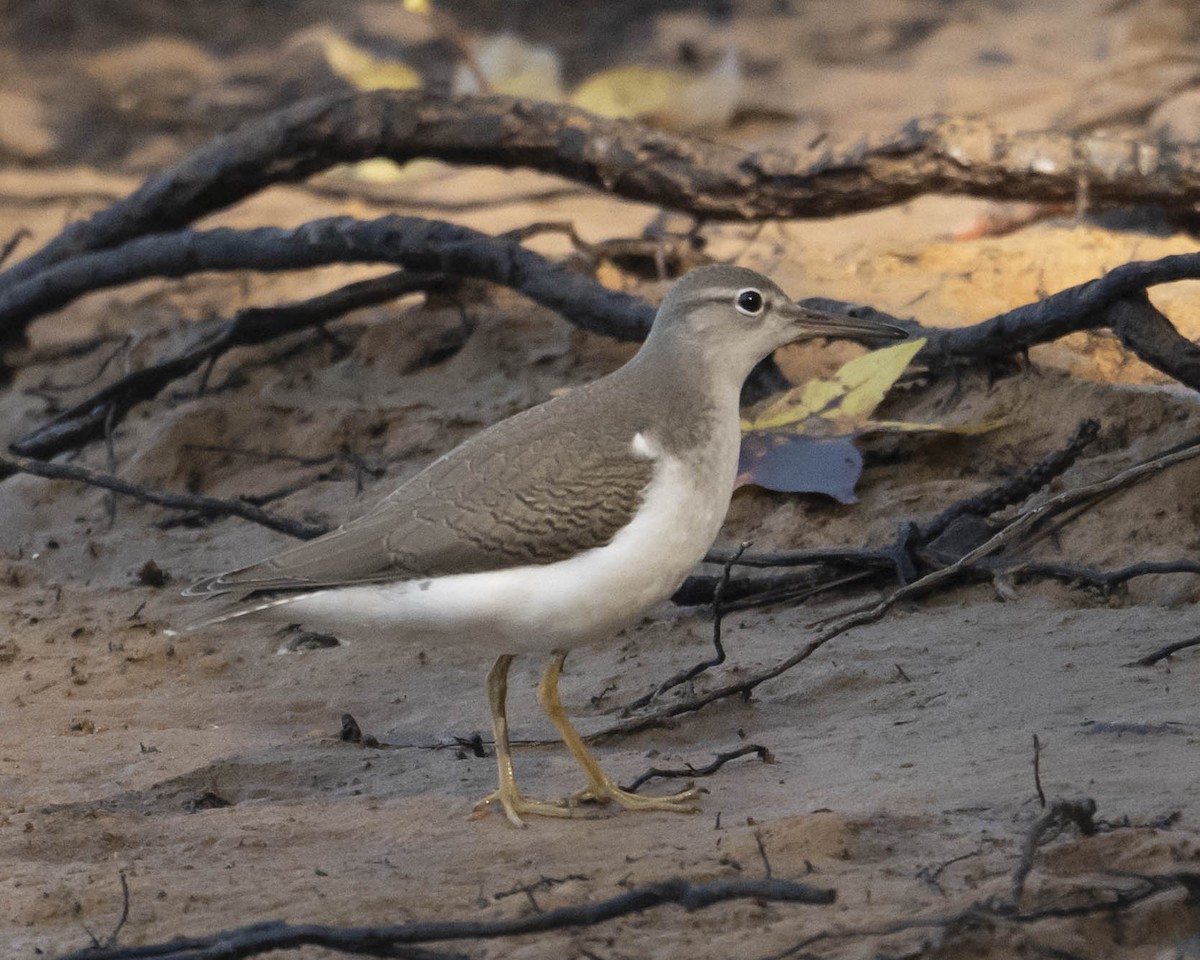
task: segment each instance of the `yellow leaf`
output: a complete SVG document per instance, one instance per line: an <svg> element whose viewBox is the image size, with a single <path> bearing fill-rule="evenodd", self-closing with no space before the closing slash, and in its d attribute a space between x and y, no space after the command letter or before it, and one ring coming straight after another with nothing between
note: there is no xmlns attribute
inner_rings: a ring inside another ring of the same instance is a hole
<svg viewBox="0 0 1200 960"><path fill-rule="evenodd" d="M598 73L584 81L569 97L572 104L600 115L615 118L653 118L664 126L679 130L722 126L730 120L741 99L741 70L736 51L730 49L713 69L703 74L638 66L619 67Z"/></svg>
<svg viewBox="0 0 1200 960"><path fill-rule="evenodd" d="M784 394L749 421L743 421L743 430L785 430L796 433L846 434L857 432L868 422L868 418L926 341L921 338L868 353L845 364L832 379L810 381Z"/></svg>
<svg viewBox="0 0 1200 960"><path fill-rule="evenodd" d="M333 30L318 28L311 36L320 46L327 62L334 72L358 89L366 91L384 89L406 90L420 88L422 76L402 61L377 57L352 43Z"/></svg>
<svg viewBox="0 0 1200 960"><path fill-rule="evenodd" d="M617 118L630 118L659 114L678 97L691 78L680 72L645 67L635 65L611 69L595 74L581 84L571 95L570 101L577 106L602 116Z"/></svg>
<svg viewBox="0 0 1200 960"><path fill-rule="evenodd" d="M403 0L403 8L406 12L429 16L432 12L431 3L427 0Z"/></svg>
<svg viewBox="0 0 1200 960"><path fill-rule="evenodd" d="M441 165L436 161L420 159L409 161L402 165L384 157L375 157L343 167L354 179L367 183L380 184L393 184L425 179L436 170L441 169Z"/></svg>

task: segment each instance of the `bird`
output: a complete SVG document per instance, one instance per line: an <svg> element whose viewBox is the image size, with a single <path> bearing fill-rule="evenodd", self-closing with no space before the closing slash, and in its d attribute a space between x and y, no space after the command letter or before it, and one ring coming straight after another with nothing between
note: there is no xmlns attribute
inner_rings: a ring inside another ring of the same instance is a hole
<svg viewBox="0 0 1200 960"><path fill-rule="evenodd" d="M624 365L595 381L520 412L467 439L397 488L368 512L324 535L251 564L197 580L183 594L223 598L231 605L186 629L215 626L243 616L259 615L345 636L350 633L414 642L470 645L496 658L486 677L499 785L475 807L481 815L497 803L510 823L522 827L526 816L588 816L596 804L615 804L626 810L691 812L698 808L696 789L651 797L624 790L601 767L571 723L557 693L560 674L570 649L612 636L676 590L717 538L733 494L739 459L741 390L753 368L783 344L817 338L875 341L905 338L905 331L879 321L817 311L794 303L770 278L745 267L717 263L685 273L668 291L639 350ZM525 797L515 781L506 710L508 674L514 657L532 652L552 655L537 690L541 707L586 775L586 787L561 801Z"/></svg>

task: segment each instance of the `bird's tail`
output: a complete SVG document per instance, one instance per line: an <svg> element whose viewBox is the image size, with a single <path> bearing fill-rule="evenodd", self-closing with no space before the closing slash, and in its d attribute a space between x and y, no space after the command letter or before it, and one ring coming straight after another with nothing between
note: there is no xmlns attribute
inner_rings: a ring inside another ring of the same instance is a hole
<svg viewBox="0 0 1200 960"><path fill-rule="evenodd" d="M165 633L169 636L179 636L248 616L281 607L311 596L313 593L293 593L227 608L220 613L200 620L190 622L175 628L166 629Z"/></svg>

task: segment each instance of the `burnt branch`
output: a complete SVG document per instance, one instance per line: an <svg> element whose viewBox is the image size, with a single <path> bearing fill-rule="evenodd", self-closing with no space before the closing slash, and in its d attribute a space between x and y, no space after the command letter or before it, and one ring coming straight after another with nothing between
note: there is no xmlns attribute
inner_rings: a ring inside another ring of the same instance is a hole
<svg viewBox="0 0 1200 960"><path fill-rule="evenodd" d="M201 242L174 232L273 183L300 180L335 164L384 155L401 162L419 157L545 170L633 199L684 210L704 219L760 220L781 217L828 216L889 204L931 191L1051 202L1072 199L1085 182L1090 203L1193 203L1200 199L1200 149L1056 133L1004 134L981 124L937 119L911 123L895 135L838 153L823 145L803 157L775 151L756 152L658 132L633 121L602 119L570 106L492 97L449 99L423 92L377 91L316 99L279 111L214 140L109 208L72 225L39 251L0 275L0 341L15 342L31 316L62 305L83 292L148 276L179 276L202 269L237 269L237 259L214 248L236 244L234 231L216 231ZM1128 264L1097 280L966 329L924 332L931 338L919 361L934 367L950 362L996 360L1078 330L1109 325L1138 356L1189 386L1200 389L1200 352L1141 296L1146 286L1200 276L1196 255L1182 255L1147 264ZM637 339L649 324L644 305L609 292L605 310L571 308L585 290L570 285L557 297L553 280L538 293L522 288L515 268L457 264L437 252L455 237L437 236L422 262L377 250L332 250L324 243L295 243L288 254L250 256L249 269L291 269L331 262L402 262L411 269L444 271L506 282L589 329ZM158 263L140 271L89 258L97 252L125 245L144 258L150 237L184 255L181 262L167 250L153 253ZM257 243L285 242L256 230Z"/></svg>
<svg viewBox="0 0 1200 960"><path fill-rule="evenodd" d="M1008 134L976 122L934 118L911 122L893 135L837 151L822 143L801 156L778 150L747 152L736 147L668 134L629 120L607 120L571 106L499 97L445 97L425 92L376 91L317 98L277 111L206 144L170 170L151 178L133 194L87 220L72 224L42 250L12 268L0 284L27 278L51 265L84 252L114 246L141 235L178 229L274 183L299 181L337 164L384 156L402 163L422 156L459 164L533 168L593 186L627 199L673 208L707 219L744 220L832 216L889 205L931 192L1044 202L1074 202L1084 182L1092 208L1115 204L1193 204L1200 200L1200 151L1190 146L1154 145L1127 139L1045 132Z"/></svg>
<svg viewBox="0 0 1200 960"><path fill-rule="evenodd" d="M353 310L390 301L413 292L446 291L455 283L444 275L397 272L355 283L307 300L273 307L243 309L187 349L119 378L9 446L14 453L44 460L105 436L134 407L155 397L169 384L209 364L236 347L255 345L318 326Z"/></svg>
<svg viewBox="0 0 1200 960"><path fill-rule="evenodd" d="M225 500L201 495L168 493L147 488L105 473L93 470L74 464L42 461L24 457L11 457L0 454L0 480L17 473L26 473L49 479L76 481L124 495L140 501L176 510L182 510L217 518L235 516L300 539L311 539L324 533L329 528L280 517L242 500Z"/></svg>
<svg viewBox="0 0 1200 960"><path fill-rule="evenodd" d="M955 329L929 329L866 306L820 297L802 299L802 305L890 322L929 340L914 360L936 371L969 363L996 362L1073 333L1110 327L1140 359L1192 389L1200 390L1200 349L1179 334L1165 316L1154 308L1145 297L1145 288L1186 279L1200 279L1200 254L1176 254L1152 261L1133 261L1116 267L1103 276L1000 314L972 326Z"/></svg>
<svg viewBox="0 0 1200 960"><path fill-rule="evenodd" d="M1167 644L1149 654L1131 662L1126 666L1152 666L1162 660L1167 659L1182 650L1200 646L1200 635L1192 638Z"/></svg>
<svg viewBox="0 0 1200 960"><path fill-rule="evenodd" d="M783 951L761 959L766 960L815 956L810 948L816 944L872 937L885 937L912 930L938 930L946 940L954 933L988 929L1002 924L1031 925L1047 920L1105 915L1114 922L1119 922L1120 911L1129 909L1169 890L1181 890L1192 898L1200 888L1200 873L1182 871L1155 875L1121 874L1118 879L1124 886L1101 892L1093 888L1083 888L1077 892L1088 896L1083 903L1044 906L1017 912L1010 902L983 901L973 903L957 913L946 915L910 916L873 926L820 931L793 944ZM926 955L924 951L909 956ZM1060 956L1058 951L1047 955Z"/></svg>
<svg viewBox="0 0 1200 960"><path fill-rule="evenodd" d="M588 330L624 339L642 339L653 320L654 307L639 298L609 290L593 280L521 247L515 236L494 237L439 221L393 216L363 222L345 216L314 221L294 230L267 228L245 231L225 229L147 236L112 250L81 255L0 292L0 340L23 329L34 318L92 291L152 277L177 277L204 270L280 271L336 262L389 262L427 273L480 278L509 286ZM1200 255L1189 254L1126 264L1105 276L964 329L927 329L864 307L821 299L802 301L814 306L887 319L929 340L916 359L934 370L967 363L989 362L1077 330L1110 325L1140 357L1186 385L1200 389L1200 350L1176 332L1170 321L1150 304L1143 287L1200 275ZM154 395L173 379L189 373L234 345L262 342L365 304L385 300L391 283L400 294L411 288L397 275L353 286L307 303L244 311L209 342L133 374L92 396L13 445L16 452L45 458L104 435L104 425L118 422L130 406Z"/></svg>
<svg viewBox="0 0 1200 960"><path fill-rule="evenodd" d="M852 584L860 588L892 579L903 585L918 578L918 551L935 540L960 518L970 516L984 518L1030 497L1068 469L1097 435L1099 427L1095 420L1084 420L1061 449L1052 452L1037 463L980 494L957 501L931 521L920 525L912 521L902 523L896 540L882 549L825 548L757 553L740 553L714 548L705 556L705 562L760 568L809 566L815 568L805 573L762 575L731 580L722 588L728 609L759 607L770 603L801 600L819 591ZM683 607L710 602L723 577L692 575L672 597L672 602ZM1051 574L1034 565L1025 565L1030 577ZM1093 578L1105 575L1085 571Z"/></svg>
<svg viewBox="0 0 1200 960"><path fill-rule="evenodd" d="M816 595L843 586L855 585L861 587L878 579L878 571L870 569L854 569L849 564L843 568L819 566L809 571L787 574L771 574L736 578L730 580L724 592L723 608L725 612L757 608L776 603L797 603ZM723 577L697 574L689 576L670 599L676 606L694 606L710 604Z"/></svg>
<svg viewBox="0 0 1200 960"><path fill-rule="evenodd" d="M179 277L206 270L284 271L334 263L394 263L415 271L472 277L506 285L587 330L626 340L643 339L653 318L655 308L640 298L606 289L592 279L522 247L514 238L492 237L462 226L412 217L388 216L368 222L342 216L313 221L293 230L265 228L243 231L226 228L146 236L109 251L88 253L49 268L28 280L0 288L0 339L13 337L37 316L63 306L86 293L154 277ZM821 298L803 299L804 305L884 319L929 340L915 360L935 370L952 365L993 362L1077 331L1115 326L1137 355L1191 388L1200 389L1200 351L1175 332L1168 319L1148 304L1139 305L1146 287L1200 277L1200 254L1183 254L1124 264L1098 278L963 329L932 329L858 305Z"/></svg>
<svg viewBox="0 0 1200 960"><path fill-rule="evenodd" d="M276 922L259 923L202 937L182 938L144 946L87 948L61 960L239 960L272 951L314 946L343 953L382 957L430 956L429 952L415 950L419 945L467 940L486 940L589 927L671 903L690 911L701 910L720 903L744 899L823 905L834 903L836 891L783 880L719 880L697 885L680 878L638 887L603 901L569 906L510 919L451 921L352 927Z"/></svg>
<svg viewBox="0 0 1200 960"><path fill-rule="evenodd" d="M1174 561L1145 561L1110 571L1098 571L1090 568L1040 562L1031 562L1014 566L1011 571L1017 580L1052 579L1063 581L1075 586L1086 586L1108 593L1132 579L1144 576L1176 574L1200 575L1200 561L1183 559Z"/></svg>
<svg viewBox="0 0 1200 960"><path fill-rule="evenodd" d="M416 271L482 279L506 285L588 330L627 340L643 339L653 318L654 309L642 299L610 290L570 268L523 248L519 243L444 222L411 217L387 216L369 222L341 216L313 221L292 230L266 227L243 231L226 228L147 235L110 250L83 254L48 268L28 280L0 287L0 341L13 335L36 316L63 306L85 293L155 277L180 277L198 272L244 270L275 272L338 263L392 263Z"/></svg>
<svg viewBox="0 0 1200 960"><path fill-rule="evenodd" d="M1080 423L1063 448L1052 452L1035 464L983 494L960 501L944 511L922 529L922 540L931 542L948 529L955 520L964 516L986 517L1024 500L1044 487L1071 467L1081 454L1097 437L1100 425L1096 419L1086 419Z"/></svg>
<svg viewBox="0 0 1200 960"><path fill-rule="evenodd" d="M1106 322L1125 347L1149 365L1194 389L1200 389L1200 347L1180 334L1167 317L1151 303L1145 291L1140 290L1114 302L1106 310Z"/></svg>

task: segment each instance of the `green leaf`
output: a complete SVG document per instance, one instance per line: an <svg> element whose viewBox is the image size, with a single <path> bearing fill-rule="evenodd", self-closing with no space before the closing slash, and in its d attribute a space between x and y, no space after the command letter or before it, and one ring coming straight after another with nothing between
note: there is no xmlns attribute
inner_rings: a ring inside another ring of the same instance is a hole
<svg viewBox="0 0 1200 960"><path fill-rule="evenodd" d="M828 436L857 434L867 425L871 414L926 341L920 338L868 353L848 362L830 380L813 380L786 392L741 426L744 431L782 431Z"/></svg>

